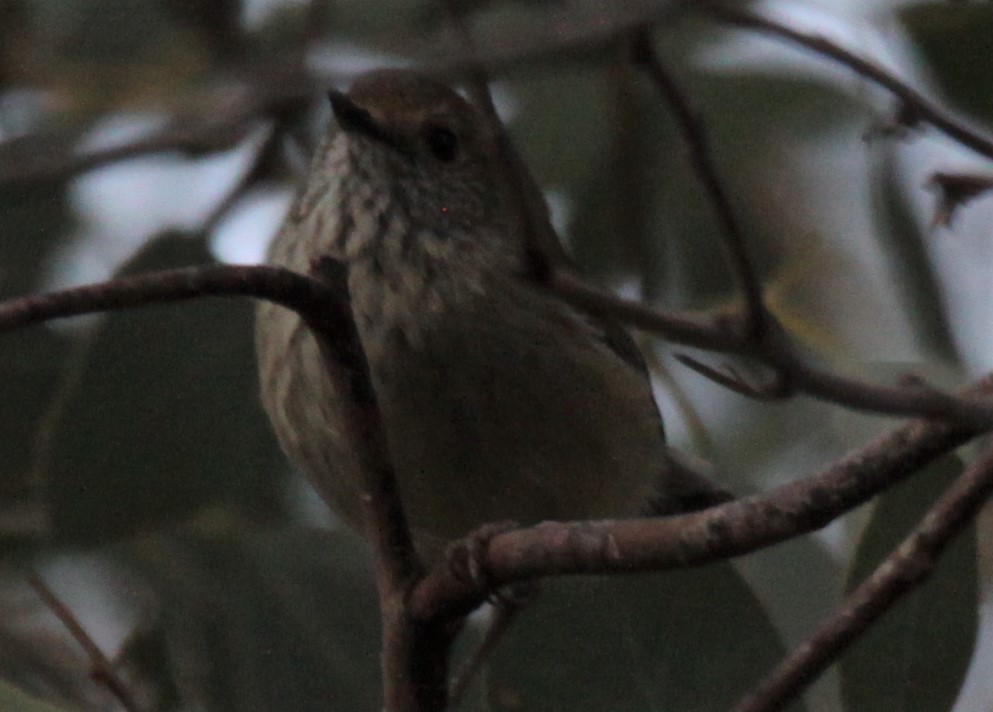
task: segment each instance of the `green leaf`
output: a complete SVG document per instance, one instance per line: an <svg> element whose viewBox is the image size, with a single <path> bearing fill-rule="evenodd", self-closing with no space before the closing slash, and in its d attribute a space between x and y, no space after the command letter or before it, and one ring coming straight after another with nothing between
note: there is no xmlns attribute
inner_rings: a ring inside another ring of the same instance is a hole
<svg viewBox="0 0 993 712"><path fill-rule="evenodd" d="M700 569L627 577L550 580L520 616L492 657L487 676L493 710L557 712L650 710L681 712L726 709L765 674L785 651L759 602L731 565L721 564ZM798 702L791 710L804 709Z"/></svg>
<svg viewBox="0 0 993 712"><path fill-rule="evenodd" d="M942 90L957 106L983 121L993 124L993 73L989 72L990 39L993 35L993 5L986 3L925 2L908 6L898 11L898 16L924 58L929 64L933 75Z"/></svg>
<svg viewBox="0 0 993 712"><path fill-rule="evenodd" d="M0 540L4 545L13 544L15 549L45 532L45 516L42 484L35 467L37 454L38 432L42 427L56 391L68 350L66 340L45 329L30 329L15 335L8 335L0 343L0 385L4 397L0 401L0 472ZM12 550L4 546L4 554Z"/></svg>
<svg viewBox="0 0 993 712"><path fill-rule="evenodd" d="M368 546L354 532L295 529L252 533L242 528L186 527L184 531L151 537L126 548L163 597L161 623L170 642L172 675L186 704L198 699L206 709L269 712L273 710L375 712L381 709L379 658L380 635L378 606Z"/></svg>
<svg viewBox="0 0 993 712"><path fill-rule="evenodd" d="M973 654L978 624L978 594L976 529L972 524L948 547L926 583L904 597L863 636L841 660L842 691L846 712L941 712L951 709L960 689ZM881 498L861 539L848 585L851 591L888 556L933 503L964 469L961 460L951 456L940 460Z"/></svg>
<svg viewBox="0 0 993 712"><path fill-rule="evenodd" d="M0 435L0 534L4 554L21 551L22 544L35 540L45 527L45 516L39 477L34 467L37 448L37 432L41 428L54 396L68 351L67 339L41 326L5 334L0 341ZM47 260L72 225L67 209L65 184L10 187L0 190L0 223L4 230L0 245L0 298L17 297L37 290Z"/></svg>
<svg viewBox="0 0 993 712"><path fill-rule="evenodd" d="M253 305L247 300L202 299L107 314L94 330L67 387L65 397L47 444L47 476L53 527L58 539L75 543L95 543L184 518L200 508L221 503L264 518L278 513L284 463L259 403L253 351ZM209 264L209 255L200 240L174 235L155 241L124 269L128 274L184 265Z"/></svg>
<svg viewBox="0 0 993 712"><path fill-rule="evenodd" d="M672 227L670 221L661 218L655 206L665 180L665 173L674 170L671 152L674 137L669 118L650 84L621 56L596 75L597 113L602 115L596 141L581 141L586 151L597 150L583 159L585 171L572 179L570 188L576 207L569 226L570 241L576 261L587 273L599 276L615 272L646 277L648 293L655 293L656 283L668 281L667 257ZM575 107L588 124L593 112Z"/></svg>
<svg viewBox="0 0 993 712"><path fill-rule="evenodd" d="M44 272L47 258L65 238L73 224L68 212L65 184L43 184L43 185L10 187L0 190L0 225L4 226L3 237L0 241L0 264L4 265L0 277L0 296L5 297L22 295L36 289L39 278Z"/></svg>
<svg viewBox="0 0 993 712"><path fill-rule="evenodd" d="M26 694L19 689L0 680L0 708L6 712L65 712L66 708L40 701Z"/></svg>

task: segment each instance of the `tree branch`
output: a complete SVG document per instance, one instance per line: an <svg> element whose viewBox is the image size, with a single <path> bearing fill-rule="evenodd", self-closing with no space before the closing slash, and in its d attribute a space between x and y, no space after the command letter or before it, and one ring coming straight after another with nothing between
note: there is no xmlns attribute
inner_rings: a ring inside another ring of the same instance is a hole
<svg viewBox="0 0 993 712"><path fill-rule="evenodd" d="M691 107L688 98L665 68L653 46L651 35L646 29L635 34L633 41L634 61L643 68L674 115L690 154L691 162L722 226L724 241L734 273L744 296L744 337L751 339L760 337L766 324L766 308L763 300L762 287L742 230L734 213L729 197L720 180L710 154L709 144L703 123Z"/></svg>
<svg viewBox="0 0 993 712"><path fill-rule="evenodd" d="M352 394L335 403L338 418L358 467L363 487L360 499L364 513L365 535L372 545L382 625L382 672L384 707L389 712L427 712L446 708L448 656L451 641L458 629L447 622L415 623L406 613L406 595L421 573L407 519L402 506L380 412L373 388L366 358L352 317L347 286L347 268L342 262L325 257L312 266L314 274L335 288L347 314L347 323L336 324L330 329L312 327L327 362L327 372L339 392ZM349 364L349 370L343 373L342 362ZM348 350L345 354L340 353L343 343Z"/></svg>
<svg viewBox="0 0 993 712"><path fill-rule="evenodd" d="M890 92L909 108L915 119L926 122L958 143L987 158L993 159L993 138L953 117L939 106L879 65L854 53L821 36L795 29L771 19L733 5L712 0L690 0L683 6L709 15L726 24L752 30L779 38L808 49L821 56L846 66L857 74Z"/></svg>
<svg viewBox="0 0 993 712"><path fill-rule="evenodd" d="M344 436L359 468L368 538L375 552L377 586L384 618L384 650L393 654L384 656L384 690L391 712L416 712L444 708L419 684L422 679L410 672L423 669L429 652L437 649L443 639L445 651L457 628L443 623L428 625L410 620L402 603L419 570L389 457L380 415L366 360L351 313L344 268L324 261L314 267L314 278L276 267L215 266L174 269L61 291L0 302L0 333L57 318L209 296L248 296L265 299L296 311L314 334L337 392L345 394L335 406L340 409ZM445 684L438 688L444 700Z"/></svg>
<svg viewBox="0 0 993 712"><path fill-rule="evenodd" d="M985 456L966 470L925 515L916 528L873 573L848 596L841 607L810 636L791 651L763 681L737 703L732 712L773 712L781 709L815 679L900 598L920 586L927 580L944 549L974 518L993 492L993 448Z"/></svg>
<svg viewBox="0 0 993 712"><path fill-rule="evenodd" d="M458 627L453 621L476 606L487 592L443 570L433 572L406 596L414 581L412 553L364 360L340 279L331 269L317 269L318 280L278 268L218 266L172 270L0 303L0 332L60 317L208 296L242 295L265 298L297 311L318 336L332 376L344 378L343 392L352 394L349 438L367 476L369 535L377 551L377 571L384 613L384 647L390 654L384 661L384 685L397 712L443 708L444 684L422 685L423 681L443 679L443 669L425 668L426 661L447 662L447 648ZM551 523L496 536L488 544L481 563L492 586L539 576L652 570L701 564L754 550L818 528L978 433L980 423L962 422L914 422L889 433L821 473L773 492L695 514L663 519L604 522ZM993 389L990 378L960 397L941 394L936 403L974 404L978 409ZM706 328L712 340L729 349L742 346L733 329L720 325ZM659 316L639 305L623 304L642 320L657 320ZM919 388L920 397L930 400L935 394L930 389ZM607 306L613 309L617 298L607 294Z"/></svg>
<svg viewBox="0 0 993 712"><path fill-rule="evenodd" d="M478 560L492 587L549 575L622 573L698 566L718 560L738 556L818 529L915 472L935 458L967 442L979 432L976 428L939 422L913 421L886 433L818 473L787 484L771 492L718 506L701 512L664 518L590 522L550 522L493 536ZM462 615L476 605L487 592L442 568L432 571L416 587L411 596L411 615L425 619ZM993 394L993 375L989 375L967 391L970 396Z"/></svg>
<svg viewBox="0 0 993 712"><path fill-rule="evenodd" d="M817 368L803 360L794 350L787 334L771 314L766 315L767 327L759 339L748 340L739 319L733 316L720 316L711 324L653 308L588 285L567 272L555 271L547 279L550 290L589 314L615 319L675 343L752 358L774 370L778 379L788 384L791 391L866 412L909 417L922 417L953 420L982 430L993 426L993 402L988 397L955 395L936 389L913 385L890 387L836 374Z"/></svg>
<svg viewBox="0 0 993 712"><path fill-rule="evenodd" d="M0 302L0 333L50 320L98 312L133 308L153 304L187 300L207 296L247 296L266 299L296 311L306 320L323 321L328 304L338 299L336 292L325 283L282 268L261 266L204 266L166 270L53 292L10 299Z"/></svg>
<svg viewBox="0 0 993 712"><path fill-rule="evenodd" d="M55 594L39 574L32 572L27 579L28 583L35 591L44 604L59 620L72 637L84 650L92 665L92 678L105 686L127 712L140 712L141 708L137 703L127 686L117 673L112 662L103 652L73 613Z"/></svg>
<svg viewBox="0 0 993 712"><path fill-rule="evenodd" d="M959 209L978 197L988 195L993 188L993 175L986 174L939 171L933 174L928 181L928 187L934 189L937 194L937 202L932 219L932 226L941 227L950 227L956 213Z"/></svg>
<svg viewBox="0 0 993 712"><path fill-rule="evenodd" d="M36 183L68 179L103 166L151 154L174 152L199 152L224 150L242 140L257 123L300 108L319 92L321 80L308 75L299 67L273 69L247 82L234 83L221 89L208 101L195 108L172 116L165 127L153 134L121 145L79 153L76 148L80 138L79 132L64 136L28 135L0 143L0 189L20 188Z"/></svg>

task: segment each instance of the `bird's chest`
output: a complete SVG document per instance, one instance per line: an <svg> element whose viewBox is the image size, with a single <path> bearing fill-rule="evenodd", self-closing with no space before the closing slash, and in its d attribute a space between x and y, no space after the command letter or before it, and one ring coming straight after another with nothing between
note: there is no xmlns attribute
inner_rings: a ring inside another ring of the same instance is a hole
<svg viewBox="0 0 993 712"><path fill-rule="evenodd" d="M548 360L537 334L521 337L521 327L510 322L512 317L485 299L456 298L421 284L403 281L383 286L380 297L357 312L359 328L381 406L404 430L418 430L423 423L426 437L438 442L447 427L466 437L485 418L491 429L499 427L506 411L519 411L536 388L530 376Z"/></svg>
<svg viewBox="0 0 993 712"><path fill-rule="evenodd" d="M360 328L402 493L415 527L424 522L444 522L446 526L434 532L443 537L460 536L480 522L508 519L522 522L628 514L644 496L644 487L660 444L658 429L652 426L652 405L643 383L617 381L612 362L572 321L504 298L445 301L443 309L426 317L424 311L394 310L394 320L381 320Z"/></svg>

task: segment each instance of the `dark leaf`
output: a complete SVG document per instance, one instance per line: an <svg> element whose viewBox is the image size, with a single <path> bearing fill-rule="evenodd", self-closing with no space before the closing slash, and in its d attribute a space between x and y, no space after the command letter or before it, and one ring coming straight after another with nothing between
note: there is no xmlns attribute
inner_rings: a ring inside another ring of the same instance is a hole
<svg viewBox="0 0 993 712"><path fill-rule="evenodd" d="M990 39L993 35L993 6L989 3L951 3L944 0L914 4L901 9L897 15L930 67L932 75L946 95L958 106L985 122L993 122L993 75L989 70Z"/></svg>
<svg viewBox="0 0 993 712"><path fill-rule="evenodd" d="M253 305L247 300L214 300L200 300L108 314L97 326L78 362L47 444L47 478L53 527L58 538L75 543L99 542L182 518L205 506L223 502L264 518L279 512L282 460L259 404L253 352ZM183 265L208 264L209 257L201 241L172 234L154 242L124 269L128 274Z"/></svg>
<svg viewBox="0 0 993 712"><path fill-rule="evenodd" d="M16 688L0 680L0 708L6 712L66 712L67 708L57 706L37 700Z"/></svg>
<svg viewBox="0 0 993 712"><path fill-rule="evenodd" d="M974 650L978 621L978 595L976 529L971 525L947 549L926 583L903 598L864 635L841 660L842 691L846 712L944 712L951 709L958 695ZM937 498L963 470L962 461L950 456L937 462L881 498L861 539L848 586L850 591L870 574L905 536Z"/></svg>
<svg viewBox="0 0 993 712"><path fill-rule="evenodd" d="M153 537L128 548L164 598L162 621L170 644L173 675L185 705L196 703L206 709L270 712L274 710L376 712L381 708L379 672L379 617L369 549L354 533L296 529L279 532L267 531L253 534L237 527L228 530L189 528L180 533Z"/></svg>
<svg viewBox="0 0 993 712"><path fill-rule="evenodd" d="M726 709L780 658L784 649L764 611L738 573L727 563L694 570L633 577L568 579L549 581L532 604L524 611L493 658L487 675L492 709L524 712L652 710L682 712ZM804 709L798 704L790 710Z"/></svg>

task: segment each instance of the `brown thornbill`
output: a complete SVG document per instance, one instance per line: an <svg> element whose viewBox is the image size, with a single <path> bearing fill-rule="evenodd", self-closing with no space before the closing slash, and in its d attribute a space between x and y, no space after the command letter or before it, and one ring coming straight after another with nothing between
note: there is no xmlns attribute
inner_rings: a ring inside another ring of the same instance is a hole
<svg viewBox="0 0 993 712"><path fill-rule="evenodd" d="M528 278L527 249L514 211L519 203L503 176L493 125L451 89L411 70L382 70L358 78L348 94L330 94L337 122L318 150L306 183L272 247L269 262L307 274L325 256L346 265L349 295L380 408L402 500L421 555L435 561L444 544L487 523L625 517L649 512L652 503L663 512L698 507L726 498L726 494L693 474L670 467L661 423L645 369L625 332L582 314ZM293 312L265 303L258 312L257 337L263 402L285 451L348 524L362 531L359 484L342 441L337 399L313 338Z"/></svg>

